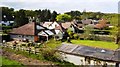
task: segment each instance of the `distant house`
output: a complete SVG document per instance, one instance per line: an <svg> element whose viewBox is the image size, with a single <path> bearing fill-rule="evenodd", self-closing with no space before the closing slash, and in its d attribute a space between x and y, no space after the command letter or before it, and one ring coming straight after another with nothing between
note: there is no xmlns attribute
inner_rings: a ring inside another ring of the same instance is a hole
<svg viewBox="0 0 120 67"><path fill-rule="evenodd" d="M83 25L93 24L92 20L90 19L84 19L86 20L81 20Z"/></svg>
<svg viewBox="0 0 120 67"><path fill-rule="evenodd" d="M74 33L75 33L75 29L73 23L71 22L64 22L66 23L62 23L60 24L63 30L64 33L67 29L71 29L73 32Z"/></svg>
<svg viewBox="0 0 120 67"><path fill-rule="evenodd" d="M14 21L0 21L0 25L10 26L11 24L11 27L14 23Z"/></svg>
<svg viewBox="0 0 120 67"><path fill-rule="evenodd" d="M56 22L45 22L44 21L43 26L49 29L56 29L54 28L60 25Z"/></svg>
<svg viewBox="0 0 120 67"><path fill-rule="evenodd" d="M63 38L63 28L62 30L61 26L56 26L54 32L55 30L55 39L58 40Z"/></svg>
<svg viewBox="0 0 120 67"><path fill-rule="evenodd" d="M104 19L102 19L98 21L99 23L95 25L95 28L99 29L103 29L103 28L107 27L107 23L108 21Z"/></svg>
<svg viewBox="0 0 120 67"><path fill-rule="evenodd" d="M92 20L93 24L95 25L99 23L99 21L97 20Z"/></svg>
<svg viewBox="0 0 120 67"><path fill-rule="evenodd" d="M12 40L13 39L19 39L24 40L22 39L27 39L31 41L35 41L33 42L39 41L39 38L38 33L41 31L46 29L46 28L42 26L35 23L36 22L32 22L30 23L29 23L17 28L15 28L9 33Z"/></svg>
<svg viewBox="0 0 120 67"><path fill-rule="evenodd" d="M76 65L115 65L113 66L119 67L120 63L120 49L119 49L115 51L106 49L98 48L91 47L80 45L74 45L72 44L64 43L59 47L58 46L57 51L60 52L60 53L63 58L63 60L70 62Z"/></svg>
<svg viewBox="0 0 120 67"><path fill-rule="evenodd" d="M59 26L61 25L56 22L44 22L43 26L49 29L53 32L54 32L54 35L55 39L58 39L56 40L61 39L63 38L63 30L61 26Z"/></svg>

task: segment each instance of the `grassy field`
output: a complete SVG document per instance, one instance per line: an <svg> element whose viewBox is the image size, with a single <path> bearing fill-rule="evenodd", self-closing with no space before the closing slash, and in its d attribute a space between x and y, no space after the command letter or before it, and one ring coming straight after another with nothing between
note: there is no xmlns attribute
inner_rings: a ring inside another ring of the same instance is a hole
<svg viewBox="0 0 120 67"><path fill-rule="evenodd" d="M6 58L2 56L0 56L0 63L3 65L16 65L18 67L22 67L22 64L14 60L11 60Z"/></svg>
<svg viewBox="0 0 120 67"><path fill-rule="evenodd" d="M98 41L88 40L71 40L71 41L73 44L82 45L94 47L102 48L114 50L118 48L118 45L113 42Z"/></svg>

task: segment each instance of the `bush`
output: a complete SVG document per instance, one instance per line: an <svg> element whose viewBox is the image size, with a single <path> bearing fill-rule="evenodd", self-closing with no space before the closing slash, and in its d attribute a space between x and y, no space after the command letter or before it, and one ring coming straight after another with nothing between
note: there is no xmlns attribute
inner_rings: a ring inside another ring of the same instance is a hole
<svg viewBox="0 0 120 67"><path fill-rule="evenodd" d="M78 34L74 34L73 37L74 35L74 39L78 39Z"/></svg>
<svg viewBox="0 0 120 67"><path fill-rule="evenodd" d="M53 50L43 50L42 53L43 56L46 60L56 62L60 62L60 61L55 54L55 51Z"/></svg>
<svg viewBox="0 0 120 67"><path fill-rule="evenodd" d="M2 35L2 40L10 41L10 36L8 35Z"/></svg>

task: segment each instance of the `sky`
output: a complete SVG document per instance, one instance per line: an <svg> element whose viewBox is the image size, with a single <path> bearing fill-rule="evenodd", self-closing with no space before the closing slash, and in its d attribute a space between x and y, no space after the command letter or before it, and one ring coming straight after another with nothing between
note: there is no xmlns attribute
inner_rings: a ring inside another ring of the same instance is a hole
<svg viewBox="0 0 120 67"><path fill-rule="evenodd" d="M91 11L89 12L96 12L111 13L118 13L118 4L119 0L0 0L0 7L4 7L2 6L13 8L16 10L22 9L31 10L45 9L49 9L53 11L55 10L56 11L59 13L61 13L68 12L73 10L77 10L83 12L81 11L86 10L87 12Z"/></svg>

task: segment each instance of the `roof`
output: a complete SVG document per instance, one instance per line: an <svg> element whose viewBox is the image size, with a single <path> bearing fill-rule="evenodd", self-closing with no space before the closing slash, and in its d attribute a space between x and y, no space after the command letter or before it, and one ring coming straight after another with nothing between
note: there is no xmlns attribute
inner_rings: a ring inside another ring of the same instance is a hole
<svg viewBox="0 0 120 67"><path fill-rule="evenodd" d="M43 26L48 28L49 29L55 29L56 26L61 26L56 22L45 22L43 25Z"/></svg>
<svg viewBox="0 0 120 67"><path fill-rule="evenodd" d="M29 23L17 28L15 28L9 33L11 34L15 34L28 35L35 35L35 24L36 23L32 22L30 23Z"/></svg>
<svg viewBox="0 0 120 67"><path fill-rule="evenodd" d="M83 22L81 23L86 24L91 24L92 20L90 19L86 19L81 21Z"/></svg>
<svg viewBox="0 0 120 67"><path fill-rule="evenodd" d="M55 29L56 30L64 31L63 30L61 26L56 26Z"/></svg>
<svg viewBox="0 0 120 67"><path fill-rule="evenodd" d="M43 36L49 36L50 34L50 36L55 34L51 31L49 30L45 30L40 32L39 31L38 35Z"/></svg>
<svg viewBox="0 0 120 67"><path fill-rule="evenodd" d="M99 28L103 28L105 27L101 24L97 24L96 23L95 28L101 29Z"/></svg>
<svg viewBox="0 0 120 67"><path fill-rule="evenodd" d="M103 49L99 48L87 47L89 46L76 45L65 43L64 43L59 47L57 49L58 51L66 53L75 55L88 57L95 58L105 61L111 61L116 62L120 62L120 59L118 59L120 55L118 57L118 53L114 53L116 52L112 50Z"/></svg>
<svg viewBox="0 0 120 67"><path fill-rule="evenodd" d="M45 22L44 21L43 26L48 28L53 22Z"/></svg>
<svg viewBox="0 0 120 67"><path fill-rule="evenodd" d="M61 26L65 29L66 29L70 27L72 23L70 22L64 22L66 23L61 23Z"/></svg>

